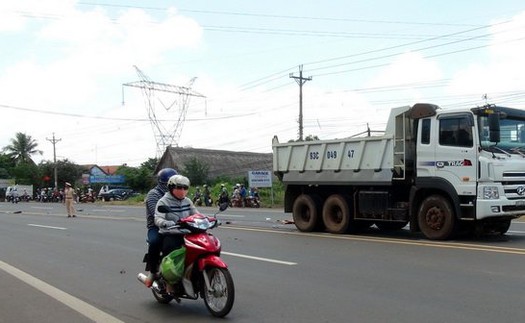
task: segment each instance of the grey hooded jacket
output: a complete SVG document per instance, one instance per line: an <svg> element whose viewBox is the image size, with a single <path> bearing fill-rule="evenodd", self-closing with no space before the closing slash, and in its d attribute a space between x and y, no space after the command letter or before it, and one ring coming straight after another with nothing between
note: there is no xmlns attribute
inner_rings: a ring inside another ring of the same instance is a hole
<svg viewBox="0 0 525 323"><path fill-rule="evenodd" d="M162 198L158 201L155 210L155 225L159 227L159 233L164 234L180 234L180 231L177 229L168 229L168 227L175 225L178 220L185 218L198 212L191 200L187 197L182 200L180 200L172 196L170 192L166 192ZM170 208L170 213L162 213L157 210L160 205L164 205Z"/></svg>

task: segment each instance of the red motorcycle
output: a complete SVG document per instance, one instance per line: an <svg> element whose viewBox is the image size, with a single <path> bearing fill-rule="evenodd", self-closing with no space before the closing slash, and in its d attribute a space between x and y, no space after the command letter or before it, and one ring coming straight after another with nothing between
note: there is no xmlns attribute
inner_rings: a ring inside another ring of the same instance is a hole
<svg viewBox="0 0 525 323"><path fill-rule="evenodd" d="M221 244L217 238L206 231L220 225L215 215L211 217L200 214L196 214L178 221L176 228L189 230L184 237L184 245L186 249L184 264L184 272L182 278L177 282L168 286L168 281L160 274L150 287L156 300L160 303L167 304L174 299L179 303L181 298L197 300L199 296L204 299L205 304L210 313L216 317L225 317L233 307L234 299L234 283L226 263L220 258ZM138 278L143 284L147 276L142 273L138 273ZM168 213L170 209L163 209L161 205L158 211ZM220 206L220 212L227 208L227 203Z"/></svg>

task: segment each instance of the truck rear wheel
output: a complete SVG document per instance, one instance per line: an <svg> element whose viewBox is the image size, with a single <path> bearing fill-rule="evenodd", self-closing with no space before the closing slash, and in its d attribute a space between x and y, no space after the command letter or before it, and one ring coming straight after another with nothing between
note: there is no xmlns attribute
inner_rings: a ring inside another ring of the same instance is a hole
<svg viewBox="0 0 525 323"><path fill-rule="evenodd" d="M351 217L349 205L346 199L342 196L338 194L334 194L327 198L324 204L322 214L323 222L328 232L338 234L347 232L351 221Z"/></svg>
<svg viewBox="0 0 525 323"><path fill-rule="evenodd" d="M299 231L308 232L314 231L318 227L319 219L319 205L314 197L306 194L300 194L295 200L293 206L292 214L295 225Z"/></svg>
<svg viewBox="0 0 525 323"><path fill-rule="evenodd" d="M420 229L427 238L433 240L446 240L452 236L456 227L456 219L450 202L445 198L439 195L432 195L424 200L421 205L418 214L418 220Z"/></svg>

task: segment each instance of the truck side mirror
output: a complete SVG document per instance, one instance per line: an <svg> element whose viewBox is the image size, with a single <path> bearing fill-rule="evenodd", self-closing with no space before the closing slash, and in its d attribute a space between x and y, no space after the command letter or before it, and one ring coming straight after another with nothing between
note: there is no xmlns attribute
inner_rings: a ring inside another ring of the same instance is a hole
<svg viewBox="0 0 525 323"><path fill-rule="evenodd" d="M496 112L497 113L493 113L488 116L489 130L489 138L490 142L494 142L496 143L500 142L500 117L498 113Z"/></svg>

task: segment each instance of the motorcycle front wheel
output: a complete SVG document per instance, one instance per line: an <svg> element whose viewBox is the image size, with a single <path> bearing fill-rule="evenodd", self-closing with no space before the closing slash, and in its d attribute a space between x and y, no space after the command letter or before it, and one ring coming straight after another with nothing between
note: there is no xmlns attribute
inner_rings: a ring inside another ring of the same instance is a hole
<svg viewBox="0 0 525 323"><path fill-rule="evenodd" d="M211 290L204 284L203 296L205 304L211 314L216 317L223 317L227 315L233 307L234 299L234 285L232 277L228 269L224 268L217 268L213 267L206 270L210 284Z"/></svg>

